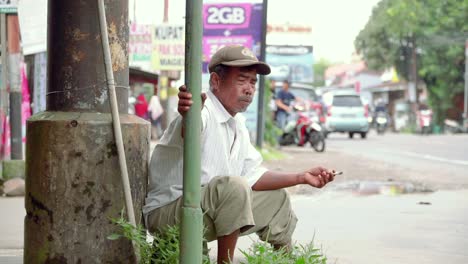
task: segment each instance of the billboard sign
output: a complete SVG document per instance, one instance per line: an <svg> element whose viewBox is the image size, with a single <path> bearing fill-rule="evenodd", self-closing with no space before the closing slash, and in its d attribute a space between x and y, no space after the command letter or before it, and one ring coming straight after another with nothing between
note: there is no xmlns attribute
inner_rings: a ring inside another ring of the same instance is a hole
<svg viewBox="0 0 468 264"><path fill-rule="evenodd" d="M130 66L138 67L144 70L150 70L151 66L151 60L153 49L153 35L152 35L154 27L149 25L145 25L133 23L130 27L129 42L129 62Z"/></svg>
<svg viewBox="0 0 468 264"><path fill-rule="evenodd" d="M28 55L46 52L47 48L47 0L20 0L18 7L18 12L20 28L22 49L23 49L23 55Z"/></svg>
<svg viewBox="0 0 468 264"><path fill-rule="evenodd" d="M0 13L17 13L18 0L0 0Z"/></svg>
<svg viewBox="0 0 468 264"><path fill-rule="evenodd" d="M287 81L294 82L311 83L314 81L313 74L313 46L300 46L278 45L268 45L266 49L266 62L272 67L272 72L269 76L270 79L280 81L289 80Z"/></svg>
<svg viewBox="0 0 468 264"><path fill-rule="evenodd" d="M260 55L263 5L262 1L235 1L223 3L219 3L219 1L205 1L203 8L203 13L204 31L202 43L203 51L203 72L208 73L207 66L213 54L219 49L227 45L233 45L237 44L245 46L251 49L258 58Z"/></svg>
<svg viewBox="0 0 468 264"><path fill-rule="evenodd" d="M202 43L203 55L203 59L202 71L205 75L202 77L204 89L207 89L209 77L208 74L208 64L215 52L221 48L228 45L242 45L252 50L257 57L260 57L263 22L262 20L264 8L262 0L221 1L209 0L205 0L203 8L203 20L204 30ZM246 119L246 125L250 133L252 141L256 138L258 93L256 93L253 101L243 115Z"/></svg>

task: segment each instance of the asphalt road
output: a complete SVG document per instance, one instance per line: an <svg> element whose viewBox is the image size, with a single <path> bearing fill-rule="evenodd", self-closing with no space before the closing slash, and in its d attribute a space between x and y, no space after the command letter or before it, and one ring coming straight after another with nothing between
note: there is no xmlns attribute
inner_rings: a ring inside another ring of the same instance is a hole
<svg viewBox="0 0 468 264"><path fill-rule="evenodd" d="M311 166L321 165L330 168L344 171L344 175L337 178L337 181L360 181L364 180L379 181L386 181L391 180L415 183L432 190L449 189L468 189L468 135L431 135L427 136L389 133L382 135L370 133L367 139L356 137L350 140L347 134L330 134L326 141L327 147L325 153L317 153L307 146L302 148L294 146L283 147L282 151L289 155L289 161L282 162L280 168L275 161L265 163L268 168L289 171L300 169L305 169Z"/></svg>
<svg viewBox="0 0 468 264"><path fill-rule="evenodd" d="M387 133L383 135L370 134L369 138L364 140L358 139L349 139L345 134L331 134L328 140L329 146L331 150L335 150L362 155L374 159L378 159L386 162L402 164L420 169L431 165L435 165L441 169L456 168L464 169L468 169L468 135L444 135L426 136L416 135Z"/></svg>

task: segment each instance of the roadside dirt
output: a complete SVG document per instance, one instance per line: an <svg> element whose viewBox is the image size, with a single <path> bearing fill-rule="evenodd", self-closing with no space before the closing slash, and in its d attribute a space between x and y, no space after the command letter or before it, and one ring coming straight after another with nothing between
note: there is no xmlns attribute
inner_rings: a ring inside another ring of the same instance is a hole
<svg viewBox="0 0 468 264"><path fill-rule="evenodd" d="M305 148L287 147L280 150L288 156L281 160L277 160L265 161L263 165L269 169L274 170L290 172L296 172L305 170L311 167L319 166L344 172L343 175L336 176L335 181L331 186L320 190L307 186L298 186L289 188L289 191L294 194L314 194L318 192L322 192L328 189L351 189L361 182L399 182L412 184L417 192L428 192L442 189L447 190L464 189L468 188L468 184L455 184L447 180L451 175L446 175L442 172L436 173L425 171L420 171L375 160L369 159L359 155L352 155L335 151L327 151L323 153L317 153Z"/></svg>

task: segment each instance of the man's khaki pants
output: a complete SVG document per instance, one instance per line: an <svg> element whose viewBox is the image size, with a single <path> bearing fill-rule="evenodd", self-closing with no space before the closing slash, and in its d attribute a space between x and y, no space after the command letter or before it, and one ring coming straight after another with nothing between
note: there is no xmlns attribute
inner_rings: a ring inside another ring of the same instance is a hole
<svg viewBox="0 0 468 264"><path fill-rule="evenodd" d="M271 191L253 191L244 178L240 177L215 177L206 185L202 187L201 194L201 208L204 214L205 238L208 242L232 233L240 228L241 236L253 233L257 233L260 239L275 245L289 245L297 222L297 218L292 210L288 193L283 189ZM165 227L175 225L180 222L183 201L182 196L175 201L151 212L148 218L148 228L151 233L162 232Z"/></svg>

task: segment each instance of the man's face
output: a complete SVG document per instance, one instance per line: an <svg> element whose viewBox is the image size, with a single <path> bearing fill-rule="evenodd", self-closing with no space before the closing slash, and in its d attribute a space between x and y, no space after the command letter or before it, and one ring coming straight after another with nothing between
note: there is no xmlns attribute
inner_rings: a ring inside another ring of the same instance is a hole
<svg viewBox="0 0 468 264"><path fill-rule="evenodd" d="M287 91L289 88L289 83L287 82L283 82L283 90Z"/></svg>
<svg viewBox="0 0 468 264"><path fill-rule="evenodd" d="M233 116L240 112L245 112L252 101L256 88L255 86L257 82L257 73L254 68L236 67L230 67L229 71L224 79L222 79L215 73L214 80L213 93L214 93L229 113Z"/></svg>

